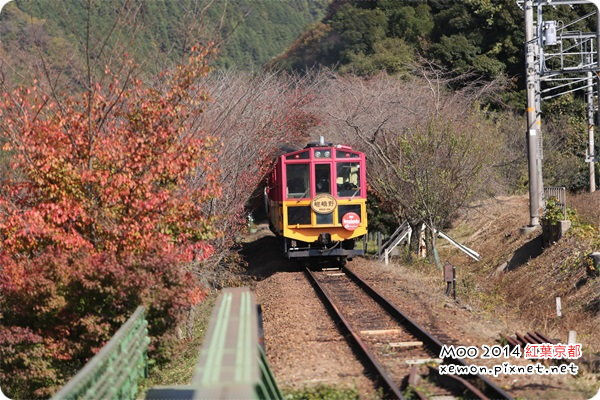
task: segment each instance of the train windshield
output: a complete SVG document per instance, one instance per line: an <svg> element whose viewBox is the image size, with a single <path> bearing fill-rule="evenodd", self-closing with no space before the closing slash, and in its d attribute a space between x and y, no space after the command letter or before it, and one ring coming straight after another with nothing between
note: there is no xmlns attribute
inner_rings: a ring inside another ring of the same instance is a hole
<svg viewBox="0 0 600 400"><path fill-rule="evenodd" d="M289 164L286 166L287 196L289 198L305 198L309 197L310 184L309 183L309 164Z"/></svg>
<svg viewBox="0 0 600 400"><path fill-rule="evenodd" d="M324 193L331 194L331 168L330 164L315 164L315 184L316 194Z"/></svg>
<svg viewBox="0 0 600 400"><path fill-rule="evenodd" d="M337 178L336 180L338 196L343 197L353 197L360 194L360 163L356 162L337 162Z"/></svg>

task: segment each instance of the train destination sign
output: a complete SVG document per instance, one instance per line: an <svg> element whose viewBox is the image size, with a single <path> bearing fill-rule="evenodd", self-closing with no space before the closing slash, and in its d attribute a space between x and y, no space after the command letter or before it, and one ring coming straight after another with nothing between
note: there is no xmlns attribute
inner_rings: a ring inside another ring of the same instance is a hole
<svg viewBox="0 0 600 400"><path fill-rule="evenodd" d="M335 198L329 194L320 194L313 198L311 203L311 207L314 212L321 214L329 214L333 212L337 206L337 202Z"/></svg>
<svg viewBox="0 0 600 400"><path fill-rule="evenodd" d="M347 212L342 218L342 226L347 230L353 231L354 230L359 227L360 222L360 218L358 214L353 212Z"/></svg>

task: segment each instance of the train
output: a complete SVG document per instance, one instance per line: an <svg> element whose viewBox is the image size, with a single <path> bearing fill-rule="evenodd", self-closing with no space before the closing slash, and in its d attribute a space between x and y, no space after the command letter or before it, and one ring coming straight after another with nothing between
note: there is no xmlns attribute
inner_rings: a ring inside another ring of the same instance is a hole
<svg viewBox="0 0 600 400"><path fill-rule="evenodd" d="M353 150L350 146L328 143L321 137L319 142L312 142L299 150L287 152L277 157L268 177L264 195L266 212L268 217L270 230L280 239L283 254L289 259L307 259L334 260L344 263L356 256L364 254L364 250L355 245L367 232L367 217L366 202L367 194L365 153Z"/></svg>

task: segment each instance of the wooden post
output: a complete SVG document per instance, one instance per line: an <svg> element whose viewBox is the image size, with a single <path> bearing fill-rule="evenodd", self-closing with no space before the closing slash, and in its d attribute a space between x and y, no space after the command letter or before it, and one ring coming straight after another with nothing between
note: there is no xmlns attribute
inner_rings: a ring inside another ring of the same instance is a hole
<svg viewBox="0 0 600 400"><path fill-rule="evenodd" d="M379 257L381 254L382 236L381 232L378 231L377 234L377 253Z"/></svg>
<svg viewBox="0 0 600 400"><path fill-rule="evenodd" d="M389 254L387 249L385 249L384 252L385 265L388 265L389 261Z"/></svg>
<svg viewBox="0 0 600 400"><path fill-rule="evenodd" d="M427 257L427 248L426 244L425 233L426 226L424 223L420 225L420 229L418 235L418 257L423 258Z"/></svg>
<svg viewBox="0 0 600 400"><path fill-rule="evenodd" d="M568 344L575 344L576 342L576 331L572 330L570 330L568 336Z"/></svg>
<svg viewBox="0 0 600 400"><path fill-rule="evenodd" d="M453 299L456 300L456 276L455 267L453 266Z"/></svg>
<svg viewBox="0 0 600 400"><path fill-rule="evenodd" d="M561 317L562 315L561 299L560 297L556 297L556 309L557 317Z"/></svg>
<svg viewBox="0 0 600 400"><path fill-rule="evenodd" d="M456 299L456 286L455 271L455 267L448 262L444 266L444 279L446 283L446 296L450 296L451 292L454 299Z"/></svg>

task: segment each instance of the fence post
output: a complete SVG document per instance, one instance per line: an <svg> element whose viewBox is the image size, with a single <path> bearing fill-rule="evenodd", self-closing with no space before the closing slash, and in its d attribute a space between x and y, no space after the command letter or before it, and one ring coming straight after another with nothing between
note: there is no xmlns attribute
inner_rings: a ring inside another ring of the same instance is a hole
<svg viewBox="0 0 600 400"><path fill-rule="evenodd" d="M444 266L444 279L446 283L446 290L445 294L449 297L452 291L453 299L456 299L456 272L454 266L448 262Z"/></svg>
<svg viewBox="0 0 600 400"><path fill-rule="evenodd" d="M377 252L378 258L381 254L382 236L381 232L377 231L376 235L377 241Z"/></svg>

